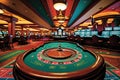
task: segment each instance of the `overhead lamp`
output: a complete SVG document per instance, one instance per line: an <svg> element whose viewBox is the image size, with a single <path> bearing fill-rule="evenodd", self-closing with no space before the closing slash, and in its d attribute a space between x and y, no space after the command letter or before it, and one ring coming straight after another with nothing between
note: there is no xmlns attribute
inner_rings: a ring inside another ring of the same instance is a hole
<svg viewBox="0 0 120 80"><path fill-rule="evenodd" d="M59 23L62 24L65 20L64 14L63 16L61 9L60 11L59 9L59 13L57 17Z"/></svg>
<svg viewBox="0 0 120 80"><path fill-rule="evenodd" d="M58 22L58 23L63 24L65 20L65 16L63 15L61 10L59 10L59 13L55 20L59 21Z"/></svg>
<svg viewBox="0 0 120 80"><path fill-rule="evenodd" d="M57 17L59 19L65 19L65 16L63 15L61 10L59 10L59 13Z"/></svg>
<svg viewBox="0 0 120 80"><path fill-rule="evenodd" d="M56 19L61 26L64 22L65 21L65 17L62 13L62 11L66 9L67 7L67 5L63 2L58 2L54 4L54 6L55 10L59 11L58 16L57 15Z"/></svg>
<svg viewBox="0 0 120 80"><path fill-rule="evenodd" d="M65 21L63 20L58 20L59 23L63 23Z"/></svg>
<svg viewBox="0 0 120 80"><path fill-rule="evenodd" d="M57 11L62 10L62 11L66 9L67 7L68 6L64 3L63 3L59 2L61 3L56 3L55 2L54 7Z"/></svg>
<svg viewBox="0 0 120 80"><path fill-rule="evenodd" d="M65 20L58 20L59 25L63 25L64 21Z"/></svg>
<svg viewBox="0 0 120 80"><path fill-rule="evenodd" d="M88 28L91 28L94 27L90 24L89 23Z"/></svg>
<svg viewBox="0 0 120 80"><path fill-rule="evenodd" d="M1 8L0 10L0 14L3 14L4 12Z"/></svg>

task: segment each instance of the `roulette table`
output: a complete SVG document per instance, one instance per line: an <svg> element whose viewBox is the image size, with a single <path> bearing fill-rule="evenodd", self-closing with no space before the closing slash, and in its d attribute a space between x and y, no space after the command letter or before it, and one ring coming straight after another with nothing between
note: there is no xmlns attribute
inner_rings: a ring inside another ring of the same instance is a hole
<svg viewBox="0 0 120 80"><path fill-rule="evenodd" d="M19 56L18 57L14 66L13 71L14 76L16 80L73 80L77 79L82 80L93 80L95 79L100 80L104 79L105 73L105 63L103 58L99 55L92 52L86 50L78 44L73 42L63 41L50 41L52 42L48 42L43 45L38 47L34 49L32 49Z"/></svg>

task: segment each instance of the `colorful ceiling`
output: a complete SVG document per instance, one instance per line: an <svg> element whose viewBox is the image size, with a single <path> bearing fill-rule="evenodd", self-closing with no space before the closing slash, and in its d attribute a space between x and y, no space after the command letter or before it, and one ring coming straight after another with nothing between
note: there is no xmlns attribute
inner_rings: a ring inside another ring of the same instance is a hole
<svg viewBox="0 0 120 80"><path fill-rule="evenodd" d="M55 2L57 2L62 1L66 3L67 7L68 8L64 11L63 12L64 16L68 17L69 19L62 24L65 26L71 26L77 19L86 9L88 7L96 2L95 0L24 0L23 2L33 10L41 17L52 26L54 27L55 26L59 26L59 23L58 22L53 20L53 18L57 16L58 15L58 11L55 10L53 6ZM99 3L99 0L98 1Z"/></svg>
<svg viewBox="0 0 120 80"><path fill-rule="evenodd" d="M42 5L42 0L25 0L27 3L29 7L30 5L31 9L32 9L42 18L46 21L52 26L53 26L53 24L52 20L49 15L49 13L47 13L47 12L43 4Z"/></svg>
<svg viewBox="0 0 120 80"><path fill-rule="evenodd" d="M89 25L89 24L91 20L89 20L92 15L94 18L108 15L112 15L112 14L116 15L120 15L120 1L116 0L84 0L10 0L0 0L0 4L4 4L4 5L9 7L11 12L12 9L14 14L15 13L22 17L23 17L28 20L41 26L47 28L55 28L60 26L58 25L62 25L56 20L57 15L58 17L59 12L54 9L53 5L57 2L62 2L66 3L67 7L66 10L62 11L62 15L63 14L65 18L65 22L61 24L67 28L73 28L77 26L85 26Z"/></svg>
<svg viewBox="0 0 120 80"><path fill-rule="evenodd" d="M70 26L80 15L81 14L86 10L86 8L90 6L92 2L93 4L95 0L79 0L78 5L76 7L76 9L75 9L73 14L69 21L68 26Z"/></svg>

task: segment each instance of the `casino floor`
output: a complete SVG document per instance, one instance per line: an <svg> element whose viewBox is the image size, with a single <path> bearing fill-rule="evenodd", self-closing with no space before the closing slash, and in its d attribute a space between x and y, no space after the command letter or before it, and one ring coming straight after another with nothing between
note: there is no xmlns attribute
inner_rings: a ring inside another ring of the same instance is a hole
<svg viewBox="0 0 120 80"><path fill-rule="evenodd" d="M102 48L92 46L84 45L83 46L84 48L88 50L96 53L101 55L104 59L107 64L106 66L107 70L106 71L106 76L108 71L109 73L110 71L114 72L114 75L117 75L113 77L111 74L111 78L112 76L115 80L116 79L118 78L119 80L119 71L120 67L119 64L120 66L119 62L120 60L119 56L115 56L118 55L119 55L119 51L111 50L105 48L101 49ZM48 40L33 41L29 41L29 44L23 45L25 46L21 45L16 44L18 43L13 44L14 46L14 48L10 50L5 51L1 51L1 55L0 53L1 57L3 54L7 54L11 52L13 52L17 50L23 50L27 51L31 49L32 48L36 48L34 47L38 48L37 47L46 43L53 40L49 39L46 39ZM16 56L13 56L9 58L2 62L1 62L0 66L2 67L0 68L2 72L3 69L7 70L5 69L11 69L13 68L13 64L16 59L18 55L14 55ZM9 77L11 76L8 77L8 75L6 79L14 79L13 75L11 74L13 76ZM110 75L109 76L108 78L107 76L103 79L109 79ZM103 51L103 53L107 52L105 53L107 54L102 54ZM2 80L2 75L1 78ZM101 51L102 51L101 53L100 51ZM24 53L23 51L22 53ZM12 73L12 70L11 71Z"/></svg>

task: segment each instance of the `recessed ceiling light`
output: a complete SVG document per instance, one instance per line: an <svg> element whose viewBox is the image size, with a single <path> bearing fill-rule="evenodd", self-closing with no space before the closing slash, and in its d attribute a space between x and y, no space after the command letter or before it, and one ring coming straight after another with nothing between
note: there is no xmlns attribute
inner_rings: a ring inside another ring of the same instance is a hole
<svg viewBox="0 0 120 80"><path fill-rule="evenodd" d="M3 14L4 12L1 8L0 10L0 14Z"/></svg>
<svg viewBox="0 0 120 80"><path fill-rule="evenodd" d="M63 3L56 3L55 2L54 7L57 11L62 10L62 11L66 9L67 7L67 5Z"/></svg>

